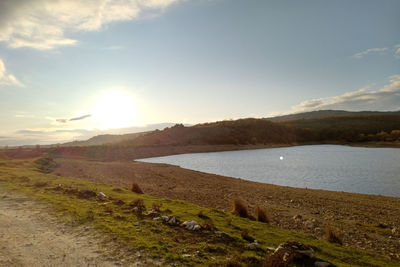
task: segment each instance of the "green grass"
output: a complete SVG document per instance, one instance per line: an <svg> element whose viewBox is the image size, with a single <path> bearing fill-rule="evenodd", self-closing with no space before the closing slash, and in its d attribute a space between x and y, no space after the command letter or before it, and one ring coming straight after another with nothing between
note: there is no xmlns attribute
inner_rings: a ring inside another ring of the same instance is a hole
<svg viewBox="0 0 400 267"><path fill-rule="evenodd" d="M155 257L161 258L167 262L178 261L184 265L223 265L230 261L239 261L243 264L260 265L267 255L266 248L275 247L286 241L298 241L314 247L318 258L332 263L338 266L398 266L399 263L363 252L329 243L304 233L286 230L219 211L202 207L182 201L162 199L135 193L125 189L117 189L111 185L98 184L79 179L63 177L39 172L36 164L31 161L16 160L10 161L0 160L0 187L9 190L15 190L50 205L56 216L63 222L75 225L83 224L92 226L101 231L117 238L126 245ZM200 211L211 219L218 231L226 233L225 235L217 234L213 231L191 232L180 227L174 227L168 226L147 216L138 216L129 207L128 203L139 198L143 200L147 209L151 209L153 202L162 203L161 213L177 216L181 222L188 220L195 220L202 224L209 219L197 217ZM81 199L74 195L67 194L56 188L60 186L65 189L69 187L92 190L96 192L104 192L108 197L124 201L126 205L118 206L109 201L102 202L95 199ZM253 251L245 249L248 242L241 237L242 229L247 229L250 235L260 242L262 250Z"/></svg>

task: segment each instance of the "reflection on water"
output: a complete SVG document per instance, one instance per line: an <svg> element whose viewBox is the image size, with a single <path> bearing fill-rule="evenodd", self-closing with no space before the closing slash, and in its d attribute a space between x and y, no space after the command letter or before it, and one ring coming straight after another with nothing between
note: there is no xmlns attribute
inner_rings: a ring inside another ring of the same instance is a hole
<svg viewBox="0 0 400 267"><path fill-rule="evenodd" d="M339 191L386 195L400 197L400 149L388 148L365 148L331 145L313 145L281 148L204 153L178 155L145 159L141 160L145 162L164 163L178 165L184 168L265 183L297 187L323 189Z"/></svg>

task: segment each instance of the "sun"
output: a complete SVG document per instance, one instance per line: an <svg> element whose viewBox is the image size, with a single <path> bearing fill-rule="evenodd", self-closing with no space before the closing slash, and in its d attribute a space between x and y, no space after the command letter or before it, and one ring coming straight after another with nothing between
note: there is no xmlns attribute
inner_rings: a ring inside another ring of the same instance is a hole
<svg viewBox="0 0 400 267"><path fill-rule="evenodd" d="M123 128L136 125L136 119L136 112L134 100L132 96L126 93L121 92L117 91L110 91L102 94L95 101L92 113L92 117L94 121L97 128L102 129Z"/></svg>

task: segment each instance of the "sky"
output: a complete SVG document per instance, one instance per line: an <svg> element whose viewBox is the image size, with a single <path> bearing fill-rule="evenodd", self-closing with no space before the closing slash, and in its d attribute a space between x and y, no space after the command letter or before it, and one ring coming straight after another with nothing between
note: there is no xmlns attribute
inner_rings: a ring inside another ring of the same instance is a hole
<svg viewBox="0 0 400 267"><path fill-rule="evenodd" d="M128 129L152 124L170 122L191 124L221 120L254 117L259 118L291 113L327 109L392 111L400 108L400 0L276 1L258 0L14 0L0 0L0 145L49 144L84 139L100 133L126 133Z"/></svg>

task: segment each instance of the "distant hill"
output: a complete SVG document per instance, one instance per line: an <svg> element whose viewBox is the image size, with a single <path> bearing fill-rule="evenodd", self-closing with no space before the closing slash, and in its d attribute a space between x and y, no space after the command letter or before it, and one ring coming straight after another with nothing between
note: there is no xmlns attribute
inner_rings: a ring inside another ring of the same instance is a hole
<svg viewBox="0 0 400 267"><path fill-rule="evenodd" d="M75 141L62 144L61 146L67 147L70 146L91 146L109 144L116 143L127 140L131 140L136 138L141 135L145 134L147 132L141 132L139 133L135 133L120 135L114 135L110 134L100 135L95 136L87 140L79 141Z"/></svg>
<svg viewBox="0 0 400 267"><path fill-rule="evenodd" d="M118 129L113 129L105 131L111 133L100 134L92 137L86 140L80 140L64 143L60 145L64 147L79 146L95 146L100 145L111 144L120 142L134 139L139 136L157 129L163 129L175 125L175 123L161 123L159 124L151 124L146 126L140 127L133 127ZM113 134L113 132L117 132L121 134ZM46 147L45 145L41 147Z"/></svg>
<svg viewBox="0 0 400 267"><path fill-rule="evenodd" d="M330 117L348 115L400 115L400 111L381 112L379 111L361 111L357 112L340 110L320 110L316 111L306 112L279 116L272 117L266 118L265 119L276 122L283 121L302 119L314 119L326 117Z"/></svg>

